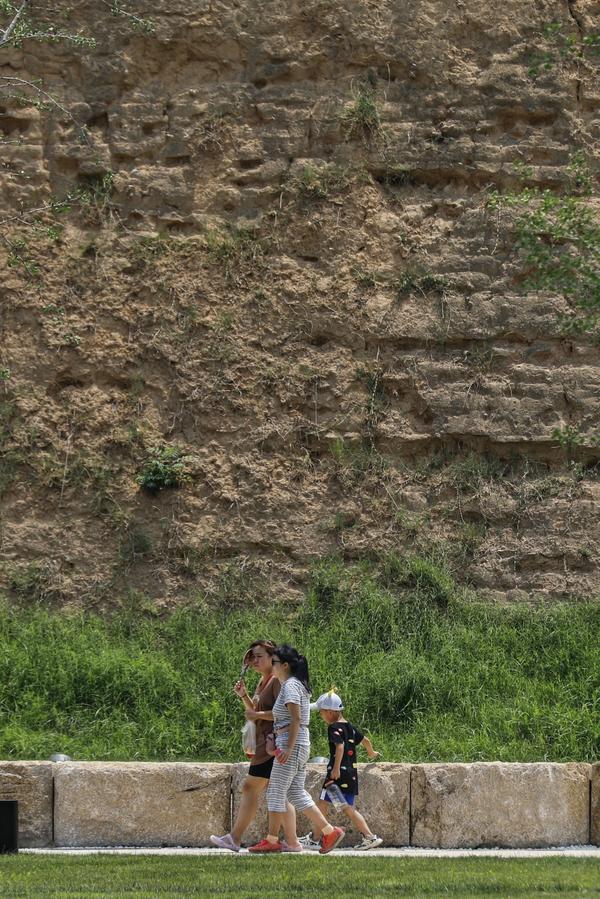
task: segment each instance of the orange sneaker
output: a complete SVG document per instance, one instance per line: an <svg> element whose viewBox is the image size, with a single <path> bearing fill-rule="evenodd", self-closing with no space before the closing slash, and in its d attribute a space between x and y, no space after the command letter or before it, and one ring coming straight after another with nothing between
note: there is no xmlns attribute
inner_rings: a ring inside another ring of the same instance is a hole
<svg viewBox="0 0 600 899"><path fill-rule="evenodd" d="M265 838L255 845L248 848L248 852L261 853L282 852L283 848L282 843L278 841L274 843Z"/></svg>
<svg viewBox="0 0 600 899"><path fill-rule="evenodd" d="M343 839L345 835L345 830L340 827L334 827L332 831L328 835L323 834L320 841L320 845L319 854L325 854L333 850Z"/></svg>

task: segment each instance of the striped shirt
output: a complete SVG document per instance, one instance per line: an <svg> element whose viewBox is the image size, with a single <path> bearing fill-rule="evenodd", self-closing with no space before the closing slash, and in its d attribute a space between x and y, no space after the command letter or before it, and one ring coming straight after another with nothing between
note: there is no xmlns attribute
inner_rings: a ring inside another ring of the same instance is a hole
<svg viewBox="0 0 600 899"><path fill-rule="evenodd" d="M288 702L300 706L300 726L296 743L300 745L310 745L308 726L310 718L310 695L302 683L296 678L292 676L281 685L281 689L272 709L274 720L274 727L275 731L288 726L293 722L287 706Z"/></svg>

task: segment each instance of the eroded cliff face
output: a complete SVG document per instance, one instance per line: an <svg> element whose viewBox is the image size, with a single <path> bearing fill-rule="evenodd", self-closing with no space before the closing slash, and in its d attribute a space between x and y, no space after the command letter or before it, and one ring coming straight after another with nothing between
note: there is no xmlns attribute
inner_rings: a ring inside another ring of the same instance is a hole
<svg viewBox="0 0 600 899"><path fill-rule="evenodd" d="M600 17L598 0L423 0L240 2L159 0L135 5L155 26L142 34L95 1L73 10L68 27L96 35L96 49L26 40L20 49L0 50L4 97L0 128L2 220L2 579L12 596L106 605L134 588L167 605L182 601L198 590L225 595L298 595L314 559L335 552L350 560L386 552L430 554L445 560L459 581L494 599L578 596L598 590L600 534L597 512L600 483L589 438L598 428L600 374L597 345L586 337L565 336L559 314L570 312L564 296L522 288L527 268L514 243L515 210L488 208L490 191L517 191L523 186L565 192L576 152L594 169L600 134L598 59L594 52ZM150 449L165 445L181 448L189 478L181 487L149 494L135 480ZM551 433L569 426L579 435L569 454ZM51 98L43 108L15 95L41 98L26 83L37 79ZM57 208L55 199L68 196L70 209Z"/></svg>

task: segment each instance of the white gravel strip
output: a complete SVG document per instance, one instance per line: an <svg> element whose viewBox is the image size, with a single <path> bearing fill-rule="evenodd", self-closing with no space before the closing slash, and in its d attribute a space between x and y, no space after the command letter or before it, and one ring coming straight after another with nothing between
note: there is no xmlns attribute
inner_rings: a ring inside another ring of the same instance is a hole
<svg viewBox="0 0 600 899"><path fill-rule="evenodd" d="M519 849L501 848L469 849L431 849L410 847L390 848L382 847L365 852L351 849L334 850L334 855L367 857L371 858L384 857L409 858L460 858L464 857L523 858L565 857L590 858L600 861L600 846L579 846ZM238 858L255 857L245 849L238 854L214 848L192 848L176 847L154 848L116 847L86 847L79 848L23 849L21 853L36 855L137 855L160 856L204 856L208 857L227 856ZM319 854L314 851L302 854Z"/></svg>

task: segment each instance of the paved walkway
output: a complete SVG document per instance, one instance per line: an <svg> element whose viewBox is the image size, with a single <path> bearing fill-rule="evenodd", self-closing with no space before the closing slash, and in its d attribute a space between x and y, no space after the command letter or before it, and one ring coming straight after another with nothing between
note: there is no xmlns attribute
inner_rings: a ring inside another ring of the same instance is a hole
<svg viewBox="0 0 600 899"><path fill-rule="evenodd" d="M538 849L509 849L505 848L489 849L424 849L411 847L395 848L380 848L366 852L344 849L334 850L334 855L367 857L426 858L489 857L502 858L530 858L563 857L592 858L600 861L600 847L587 845ZM131 848L127 847L105 848L81 848L31 849L20 850L27 854L70 855L74 856L96 854L129 855L185 856L201 856L214 857L224 855L240 858L254 857L246 849L237 854L220 849L171 847L167 848Z"/></svg>

